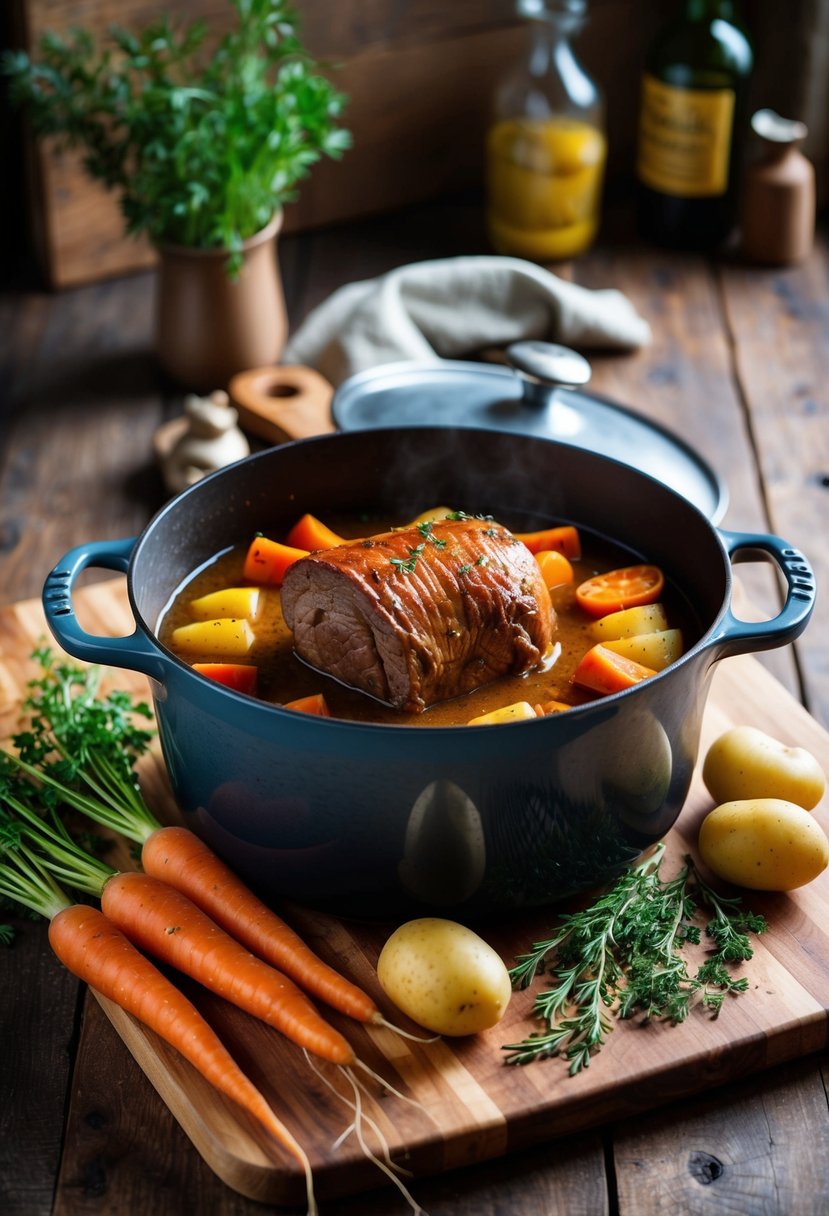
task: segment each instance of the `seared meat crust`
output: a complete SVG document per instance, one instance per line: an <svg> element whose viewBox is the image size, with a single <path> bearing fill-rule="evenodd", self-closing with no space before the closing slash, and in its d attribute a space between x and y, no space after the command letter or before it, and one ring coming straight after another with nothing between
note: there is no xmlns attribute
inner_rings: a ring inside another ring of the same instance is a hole
<svg viewBox="0 0 829 1216"><path fill-rule="evenodd" d="M433 703L463 694L502 675L528 670L537 664L551 645L555 618L550 598L532 553L504 527L490 520L463 518L416 528L398 530L311 554L289 567L282 588L282 606L286 622L293 632L295 650L304 661L352 687L407 712L419 713Z"/></svg>

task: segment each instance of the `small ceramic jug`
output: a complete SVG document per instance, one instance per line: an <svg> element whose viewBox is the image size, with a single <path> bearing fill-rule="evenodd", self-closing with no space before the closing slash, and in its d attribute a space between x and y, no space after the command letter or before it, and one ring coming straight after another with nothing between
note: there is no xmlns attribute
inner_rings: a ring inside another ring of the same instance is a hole
<svg viewBox="0 0 829 1216"><path fill-rule="evenodd" d="M815 176L813 166L799 148L808 133L803 122L784 119L768 108L756 112L751 121L752 128L763 142L762 158L747 170L742 203L741 242L743 253L749 260L770 265L790 265L803 260L812 248L815 226Z"/></svg>

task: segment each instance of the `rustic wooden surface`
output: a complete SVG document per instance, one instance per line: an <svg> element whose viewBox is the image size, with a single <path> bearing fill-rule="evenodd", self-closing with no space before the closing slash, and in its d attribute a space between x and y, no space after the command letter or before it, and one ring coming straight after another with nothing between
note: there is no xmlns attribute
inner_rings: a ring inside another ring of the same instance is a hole
<svg viewBox="0 0 829 1216"><path fill-rule="evenodd" d="M364 1100L366 1113L381 1127L392 1159L407 1164L415 1195L461 1163L481 1165L540 1142L557 1141L566 1132L639 1117L653 1106L698 1095L715 1078L719 1084L819 1051L829 1043L829 879L828 870L805 890L784 896L752 894L750 908L768 916L769 931L756 941L748 994L714 1021L699 1008L678 1028L619 1021L591 1067L572 1079L560 1061L518 1069L504 1066L502 1044L520 1041L538 1027L529 1012L537 985L515 995L501 1024L473 1039L406 1042L386 1028L368 1029L327 1010L326 1017L345 1034L359 1058L406 1098L369 1082ZM352 1136L337 1144L351 1117L342 1100L350 1091L337 1067L317 1061L314 1069L280 1034L205 993L194 993L195 1002L308 1153L319 1199L359 1194L383 1181ZM305 1177L295 1161L236 1107L213 1090L173 1049L109 1001L99 998L108 1018L197 1150L220 1180L242 1195L285 1206L302 1201ZM809 749L829 772L829 734L750 656L723 662L717 670L702 726L702 749L731 725L750 724ZM322 958L358 981L390 1018L417 1034L418 1030L389 1006L376 979L377 957L394 924L341 920L299 907L289 907L287 918ZM46 629L39 599L0 609L0 671L9 721L35 668L26 658ZM96 635L124 635L133 627L123 578L86 588L74 598L88 630ZM665 875L676 873L712 803L697 772L681 819L666 839ZM503 958L511 960L548 933L549 912L536 911L488 932L487 937ZM139 772L150 804L162 822L179 822L157 747L141 763ZM108 679L142 698L148 696L145 676L115 671ZM829 830L829 800L813 814ZM112 864L132 867L127 849Z"/></svg>
<svg viewBox="0 0 829 1216"><path fill-rule="evenodd" d="M824 587L829 573L826 527L829 500L828 349L829 250L825 230L809 263L786 271L750 270L734 263L668 254L637 245L624 217L608 227L600 247L564 272L589 286L617 286L627 292L655 327L655 344L637 354L592 356L596 388L681 431L726 476L732 496L725 526L774 531L807 552ZM0 293L0 599L6 606L37 595L50 564L76 542L134 534L166 497L150 452L156 426L180 413L181 400L160 378L151 355L153 276L142 274L49 296L26 288ZM0 1055L0 1120L0 1209L12 1216L102 1216L105 1212L178 1216L185 1211L248 1216L264 1209L224 1186L201 1161L98 1007L52 960L42 927L22 920L16 945L0 954L0 990L4 1047ZM676 1210L702 1216L715 1210L758 1216L808 1216L829 1209L829 1132L824 1055L819 1053L746 1081L712 1086L712 1092L482 1165L453 1171L417 1192L431 1216L547 1215L643 1216ZM293 324L339 285L421 257L485 251L477 200L462 198L343 229L286 237L280 252ZM829 599L821 594L812 624L795 648L762 661L825 727L829 724ZM331 1216L395 1216L406 1209L388 1190L325 1205ZM751 598L773 593L759 584Z"/></svg>

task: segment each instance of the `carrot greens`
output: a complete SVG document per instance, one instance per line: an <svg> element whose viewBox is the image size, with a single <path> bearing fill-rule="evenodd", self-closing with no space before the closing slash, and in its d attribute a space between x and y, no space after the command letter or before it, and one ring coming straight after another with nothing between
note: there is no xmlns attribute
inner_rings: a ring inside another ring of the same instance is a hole
<svg viewBox="0 0 829 1216"><path fill-rule="evenodd" d="M527 988L553 956L549 985L536 996L532 1011L541 1019L544 1029L506 1047L508 1064L521 1064L561 1054L568 1061L571 1076L587 1066L612 1029L611 1012L624 1019L639 1015L644 1022L661 1018L675 1025L685 1020L697 1001L716 1017L729 993L735 995L748 989L748 979L733 975L732 965L750 960L753 951L749 936L766 930L765 918L742 909L738 900L719 895L700 877L690 856L685 856L682 869L669 881L660 876L665 845L659 845L652 853L629 868L604 894L583 910L563 915L557 933L520 955L510 973L514 988ZM703 931L712 948L704 962L694 971L684 954L684 946L701 944ZM707 922L702 922L702 909L707 909Z"/></svg>

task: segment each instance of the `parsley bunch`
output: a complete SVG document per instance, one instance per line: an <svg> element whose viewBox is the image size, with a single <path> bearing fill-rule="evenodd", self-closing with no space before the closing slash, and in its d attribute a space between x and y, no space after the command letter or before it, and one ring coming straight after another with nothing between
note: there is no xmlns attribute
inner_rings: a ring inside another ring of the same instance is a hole
<svg viewBox="0 0 829 1216"><path fill-rule="evenodd" d="M586 909L562 916L560 927L551 938L534 944L529 952L520 956L510 973L515 988L527 988L552 954L551 984L536 997L532 1010L545 1024L544 1030L505 1047L508 1063L521 1064L560 1054L569 1062L571 1075L588 1066L592 1055L600 1049L612 1027L610 1012L615 1011L620 1018L664 1019L674 1024L684 1021L697 1000L716 1017L727 995L745 991L749 984L745 977L734 978L731 965L749 960L753 953L748 933L760 934L767 928L764 918L741 909L739 900L721 896L701 879L689 855L675 878L665 881L659 873L665 846L660 844L654 852L628 869L617 882ZM682 946L702 942L702 925L697 921L702 908L708 909L704 930L712 950L696 971L691 971Z"/></svg>
<svg viewBox="0 0 829 1216"><path fill-rule="evenodd" d="M320 73L296 36L294 11L285 0L229 0L238 17L236 27L212 49L205 47L207 28L199 21L178 30L166 15L136 34L118 26L110 29L110 45L100 48L88 30L74 30L64 38L49 33L42 39L37 63L22 51L4 55L0 68L10 77L11 99L25 105L36 133L59 136L64 145L83 148L88 175L118 192L128 232L144 232L156 243L229 250L232 266L238 267L242 242L263 228L291 194L296 184L322 155L337 157L349 146L350 135L337 125L345 100Z"/></svg>

